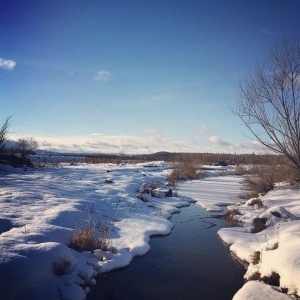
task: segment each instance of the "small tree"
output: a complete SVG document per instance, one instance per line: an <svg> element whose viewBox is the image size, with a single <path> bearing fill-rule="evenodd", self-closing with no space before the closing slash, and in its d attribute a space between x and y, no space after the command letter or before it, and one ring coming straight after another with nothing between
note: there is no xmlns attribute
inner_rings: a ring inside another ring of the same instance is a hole
<svg viewBox="0 0 300 300"><path fill-rule="evenodd" d="M0 129L0 153L3 153L5 148L5 143L7 139L7 135L10 127L10 122L11 116L9 116L4 123Z"/></svg>
<svg viewBox="0 0 300 300"><path fill-rule="evenodd" d="M28 138L24 138L18 139L17 146L17 150L20 154L22 158L26 159L30 153L32 153L34 149L35 149L38 147L38 143L37 142L34 138L30 137Z"/></svg>
<svg viewBox="0 0 300 300"><path fill-rule="evenodd" d="M289 43L284 38L280 46L270 47L270 56L265 65L261 65L257 64L253 74L240 81L238 100L236 108L234 111L241 119L246 126L260 143L275 152L285 155L291 163L296 168L298 175L298 180L300 180L300 48L299 41Z"/></svg>

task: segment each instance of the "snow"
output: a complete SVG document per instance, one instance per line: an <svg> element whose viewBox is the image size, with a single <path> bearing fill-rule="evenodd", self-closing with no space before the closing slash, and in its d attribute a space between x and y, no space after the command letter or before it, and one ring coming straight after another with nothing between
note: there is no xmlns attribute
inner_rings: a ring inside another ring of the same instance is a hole
<svg viewBox="0 0 300 300"><path fill-rule="evenodd" d="M128 265L134 256L143 255L149 251L149 240L152 235L170 234L173 224L167 219L182 206L188 205L188 202L177 197L167 198L156 198L149 194L144 194L147 199L147 203L137 197L137 193L143 193L146 186L154 185L161 190L170 188L164 187L170 164L162 162L155 162L151 164L122 165L103 164L99 165L75 164L72 159L72 164L62 163L57 167L46 167L28 170L16 169L12 172L9 168L0 173L0 224L1 228L0 243L0 289L3 299L21 298L26 299L53 299L57 298L72 299L85 299L86 295L95 283L97 273ZM99 227L109 224L109 236L116 251L113 253L97 250L93 253L86 251L80 253L68 247L73 230L85 224L95 223Z"/></svg>
<svg viewBox="0 0 300 300"><path fill-rule="evenodd" d="M286 300L291 299L291 297L278 291L279 290L275 287L266 285L266 284L256 281L248 281L243 287L243 288L238 291L233 298L233 300L256 300L260 299L269 300Z"/></svg>
<svg viewBox="0 0 300 300"><path fill-rule="evenodd" d="M230 245L230 250L241 260L248 264L247 271L244 277L247 280L273 278L274 275L279 277L279 288L271 290L268 285L256 282L254 283L249 282L239 291L234 299L257 299L257 295L270 295L262 299L292 299L291 295L295 295L300 296L300 203L300 191L287 185L279 184L273 190L266 195L259 197L263 204L262 209L256 206L249 206L250 200L243 204L238 204L229 208L237 208L241 214L236 217L241 222L242 227L225 228L221 229L218 233L222 240L226 243ZM257 233L252 232L254 219L264 219L267 228ZM287 291L288 295L282 294L277 291ZM255 253L260 255L256 261L254 259Z"/></svg>
<svg viewBox="0 0 300 300"><path fill-rule="evenodd" d="M210 173L210 176L199 180L188 181L184 183L179 185L178 189L178 193L183 196L190 200L195 201L197 205L202 206L205 210L213 212L214 211L219 212L223 212L223 207L241 200L240 199L239 196L241 192L239 183L241 179L239 176L215 176L220 174L215 171L220 170L224 173L224 167L216 167L213 173Z"/></svg>
<svg viewBox="0 0 300 300"><path fill-rule="evenodd" d="M241 227L223 228L218 232L221 239L230 246L230 250L242 261L248 265L244 278L248 281L234 297L235 300L244 299L293 299L291 295L300 296L300 210L299 191L285 184L277 185L275 189L264 196L259 197L264 206L252 205L255 199L240 203L241 177L232 175L233 168L206 166L206 178L178 183L177 190L173 192L173 197L165 197L170 187L165 185L167 176L170 171L170 164L163 162L155 162L132 165L122 164L118 165L110 164L90 165L82 163L80 159L52 167L46 165L42 168L25 170L5 168L0 173L0 279L0 294L3 299L53 299L57 298L70 299L85 299L86 295L95 284L97 274L128 265L135 256L146 254L150 249L149 240L152 235L168 235L172 229L171 214L179 211L180 207L187 206L191 202L195 202L208 211L223 212L226 207L238 209L239 214L234 217L240 222ZM73 230L92 223L99 229L105 225L109 227L109 237L115 251L111 252L101 250L77 252L69 247ZM266 230L253 234L253 221L258 218L265 220ZM257 280L271 277L275 274L279 274L279 287L274 287ZM57 156L57 161L63 160Z"/></svg>

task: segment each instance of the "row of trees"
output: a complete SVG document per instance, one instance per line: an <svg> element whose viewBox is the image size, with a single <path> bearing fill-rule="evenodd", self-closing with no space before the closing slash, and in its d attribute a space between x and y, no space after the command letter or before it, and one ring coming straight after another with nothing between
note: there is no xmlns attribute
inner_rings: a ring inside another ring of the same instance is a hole
<svg viewBox="0 0 300 300"><path fill-rule="evenodd" d="M27 159L28 155L32 153L38 147L38 143L35 139L31 137L27 138L22 138L18 139L15 146L8 147L7 144L8 134L10 126L11 117L8 117L0 129L0 154L4 154L8 153L13 154L19 154L23 159Z"/></svg>

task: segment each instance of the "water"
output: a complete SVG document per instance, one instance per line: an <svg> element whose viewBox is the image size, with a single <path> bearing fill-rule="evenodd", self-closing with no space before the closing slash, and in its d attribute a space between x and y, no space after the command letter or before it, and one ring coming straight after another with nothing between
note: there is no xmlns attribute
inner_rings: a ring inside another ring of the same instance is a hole
<svg viewBox="0 0 300 300"><path fill-rule="evenodd" d="M153 299L157 300L176 299L180 300L189 299L221 300L232 299L233 295L242 287L243 283L244 268L231 257L229 250L218 237L217 232L221 227L222 220L213 217L198 206L191 204L191 206L182 208L181 213L173 215L171 220L175 225L171 234L165 237L152 237L150 243L151 249L147 255L135 258L128 267L100 275L97 279L97 285L88 296L88 299L118 300Z"/></svg>

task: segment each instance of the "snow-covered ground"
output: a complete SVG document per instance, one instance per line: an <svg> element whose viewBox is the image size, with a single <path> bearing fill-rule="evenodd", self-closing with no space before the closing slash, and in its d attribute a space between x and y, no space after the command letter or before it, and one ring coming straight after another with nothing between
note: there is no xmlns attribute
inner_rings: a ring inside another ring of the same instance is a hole
<svg viewBox="0 0 300 300"><path fill-rule="evenodd" d="M149 249L149 239L151 235L171 233L173 225L169 220L171 214L193 201L210 211L221 211L229 204L238 209L241 214L236 217L244 227L224 228L219 231L219 235L223 241L231 245L230 249L242 260L250 264L244 278L251 280L235 295L234 299L291 299L289 295L280 293L281 287L289 294L300 294L300 280L300 192L282 184L261 199L265 207L250 206L252 199L241 206L239 197L241 177L229 175L233 170L219 166L205 171L209 176L203 179L190 181L178 184L177 189L178 197L164 197L170 188L165 184L170 165L163 162L154 162L150 164L124 165L89 165L80 163L76 165L62 164L58 167L48 167L24 171L10 168L0 173L0 299L85 299L86 294L96 282L95 277L99 273L129 264L134 256L145 254ZM68 247L74 229L93 223L99 230L104 226L108 225L112 246L117 250L112 253L101 250L78 252ZM280 276L280 288L273 287L251 279L268 278L272 273ZM253 218L265 218L267 229L258 233L251 233Z"/></svg>
<svg viewBox="0 0 300 300"><path fill-rule="evenodd" d="M48 167L24 171L10 168L7 172L0 172L0 279L0 299L84 299L90 287L94 284L97 273L128 265L134 256L145 254L149 249L149 236L156 234L168 234L174 225L168 220L175 211L189 203L176 197L156 198L164 195L169 188L164 186L169 165L161 162L151 164L127 165L92 165L80 164L71 166L66 164L58 168ZM110 227L109 235L112 240L112 246L117 249L114 254L97 250L93 253L89 252L78 252L68 247L74 229L89 223L95 224L99 229L105 225ZM152 195L145 192L149 186L157 186Z"/></svg>
<svg viewBox="0 0 300 300"><path fill-rule="evenodd" d="M273 190L266 195L259 198L262 202L256 199L250 199L245 203L229 207L229 209L237 209L240 213L234 217L242 224L242 227L225 228L221 229L218 233L222 240L226 243L231 245L230 250L241 260L248 264L247 271L244 277L248 280L262 280L273 285L279 285L279 288L268 286L257 281L247 283L234 297L235 300L246 299L252 300L257 299L293 299L292 297L281 293L283 291L290 295L300 297L300 191L287 185L280 184ZM264 223L266 228L259 232L255 233L256 229Z"/></svg>

